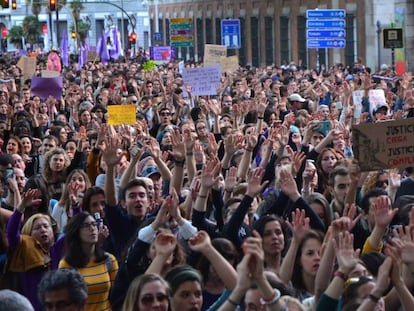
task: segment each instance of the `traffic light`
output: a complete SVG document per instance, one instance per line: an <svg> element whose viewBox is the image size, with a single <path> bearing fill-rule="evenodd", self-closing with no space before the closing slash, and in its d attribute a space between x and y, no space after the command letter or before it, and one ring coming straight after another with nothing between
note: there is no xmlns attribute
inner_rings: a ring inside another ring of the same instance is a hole
<svg viewBox="0 0 414 311"><path fill-rule="evenodd" d="M76 37L76 32L74 31L72 31L71 34L72 39L75 39Z"/></svg>
<svg viewBox="0 0 414 311"><path fill-rule="evenodd" d="M55 11L56 9L56 0L49 0L49 10L51 11Z"/></svg>
<svg viewBox="0 0 414 311"><path fill-rule="evenodd" d="M9 8L9 0L3 0L2 7L2 8L6 9Z"/></svg>
<svg viewBox="0 0 414 311"><path fill-rule="evenodd" d="M12 10L16 10L17 9L17 5L16 0L12 0Z"/></svg>
<svg viewBox="0 0 414 311"><path fill-rule="evenodd" d="M136 42L137 36L135 32L132 32L130 36L130 40L129 40L131 44L136 44Z"/></svg>

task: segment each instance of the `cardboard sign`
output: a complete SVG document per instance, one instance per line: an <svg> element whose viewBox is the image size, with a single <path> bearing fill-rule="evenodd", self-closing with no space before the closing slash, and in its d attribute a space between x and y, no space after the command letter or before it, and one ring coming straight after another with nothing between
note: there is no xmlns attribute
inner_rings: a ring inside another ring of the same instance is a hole
<svg viewBox="0 0 414 311"><path fill-rule="evenodd" d="M23 55L19 60L17 64L17 65L22 71L23 77L26 79L31 78L34 74L36 70L36 58L34 57L29 57L25 55Z"/></svg>
<svg viewBox="0 0 414 311"><path fill-rule="evenodd" d="M53 78L58 77L60 76L60 72L48 70L42 70L41 75L44 78Z"/></svg>
<svg viewBox="0 0 414 311"><path fill-rule="evenodd" d="M227 46L206 44L204 48L204 67L207 67L221 65L221 60L227 56Z"/></svg>
<svg viewBox="0 0 414 311"><path fill-rule="evenodd" d="M62 77L47 78L41 77L33 77L31 81L31 96L38 96L42 99L47 99L50 95L56 99L60 99L62 95L63 82Z"/></svg>
<svg viewBox="0 0 414 311"><path fill-rule="evenodd" d="M185 84L191 85L192 89L192 95L196 96L203 95L217 95L217 86L219 85L221 77L221 66L215 66L213 67L185 68L184 68L182 73Z"/></svg>
<svg viewBox="0 0 414 311"><path fill-rule="evenodd" d="M233 72L239 69L239 60L237 55L233 55L235 56L232 56L224 58L221 59L222 72Z"/></svg>
<svg viewBox="0 0 414 311"><path fill-rule="evenodd" d="M384 90L380 89L371 89L373 90L369 90L368 97L369 95L370 109L370 110L371 115L375 109L379 106L384 105L386 102ZM360 117L362 110L362 101L364 94L365 90L358 90L352 92L354 107L354 118L360 118Z"/></svg>
<svg viewBox="0 0 414 311"><path fill-rule="evenodd" d="M409 118L404 120L377 122L379 123L363 123L352 127L352 136L354 157L358 160L362 171L367 171L391 168L404 168L414 166L414 119Z"/></svg>
<svg viewBox="0 0 414 311"><path fill-rule="evenodd" d="M95 62L100 60L100 58L96 51L88 51L87 58L87 62Z"/></svg>
<svg viewBox="0 0 414 311"><path fill-rule="evenodd" d="M109 105L107 106L108 114L108 124L111 125L123 125L121 124L135 125L136 123L136 106L134 105Z"/></svg>

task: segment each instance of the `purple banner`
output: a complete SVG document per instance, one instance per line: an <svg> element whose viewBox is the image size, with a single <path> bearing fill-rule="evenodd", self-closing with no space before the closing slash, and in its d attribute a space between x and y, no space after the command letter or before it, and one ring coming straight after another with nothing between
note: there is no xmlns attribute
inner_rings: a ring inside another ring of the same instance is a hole
<svg viewBox="0 0 414 311"><path fill-rule="evenodd" d="M63 86L62 77L51 78L33 77L31 80L31 96L38 96L42 99L47 99L50 95L56 99L60 99L62 95L62 88Z"/></svg>

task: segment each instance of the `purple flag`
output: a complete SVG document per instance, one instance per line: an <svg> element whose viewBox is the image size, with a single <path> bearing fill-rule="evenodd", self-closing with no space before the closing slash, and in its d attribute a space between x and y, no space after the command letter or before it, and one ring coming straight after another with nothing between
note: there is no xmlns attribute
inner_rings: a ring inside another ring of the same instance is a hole
<svg viewBox="0 0 414 311"><path fill-rule="evenodd" d="M84 54L83 49L81 44L78 51L78 69L81 70L85 63L84 57Z"/></svg>
<svg viewBox="0 0 414 311"><path fill-rule="evenodd" d="M103 33L101 37L99 39L97 45L97 52L101 59L102 64L103 63L106 63L109 59L109 55L107 47L107 37L105 33Z"/></svg>
<svg viewBox="0 0 414 311"><path fill-rule="evenodd" d="M118 33L116 26L112 30L112 38L113 42L112 42L110 51L110 56L114 59L118 59L120 56L120 47Z"/></svg>
<svg viewBox="0 0 414 311"><path fill-rule="evenodd" d="M62 91L63 83L62 77L50 78L36 77L32 77L31 82L31 94L34 96L38 96L42 99L46 100L49 96L53 96L56 99L60 99L62 95Z"/></svg>
<svg viewBox="0 0 414 311"><path fill-rule="evenodd" d="M90 50L89 39L88 33L85 38L84 53L83 58L85 63L87 62L89 50Z"/></svg>
<svg viewBox="0 0 414 311"><path fill-rule="evenodd" d="M69 63L68 47L67 40L67 35L64 31L61 44L61 53L62 61L64 65L64 66L68 67Z"/></svg>

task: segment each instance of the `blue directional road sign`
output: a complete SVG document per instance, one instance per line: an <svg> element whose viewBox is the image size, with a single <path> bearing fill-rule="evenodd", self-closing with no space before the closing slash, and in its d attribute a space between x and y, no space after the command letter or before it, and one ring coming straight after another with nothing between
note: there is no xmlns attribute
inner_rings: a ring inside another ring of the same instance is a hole
<svg viewBox="0 0 414 311"><path fill-rule="evenodd" d="M222 45L224 45L229 49L238 49L241 47L240 20L238 19L228 19L224 20L221 20L221 29Z"/></svg>
<svg viewBox="0 0 414 311"><path fill-rule="evenodd" d="M345 38L345 33L344 29L321 30L318 29L308 29L307 32L307 38L334 38L336 39L341 38Z"/></svg>
<svg viewBox="0 0 414 311"><path fill-rule="evenodd" d="M345 48L346 42L346 40L342 39L316 39L314 40L307 40L307 48Z"/></svg>
<svg viewBox="0 0 414 311"><path fill-rule="evenodd" d="M309 18L331 18L329 19L336 18L345 18L346 14L346 11L341 9L337 10L333 9L323 10L315 9L313 10L307 10L306 13L306 17Z"/></svg>
<svg viewBox="0 0 414 311"><path fill-rule="evenodd" d="M306 27L309 28L343 28L347 25L346 24L345 20L341 19L337 19L333 20L307 20L306 23Z"/></svg>

